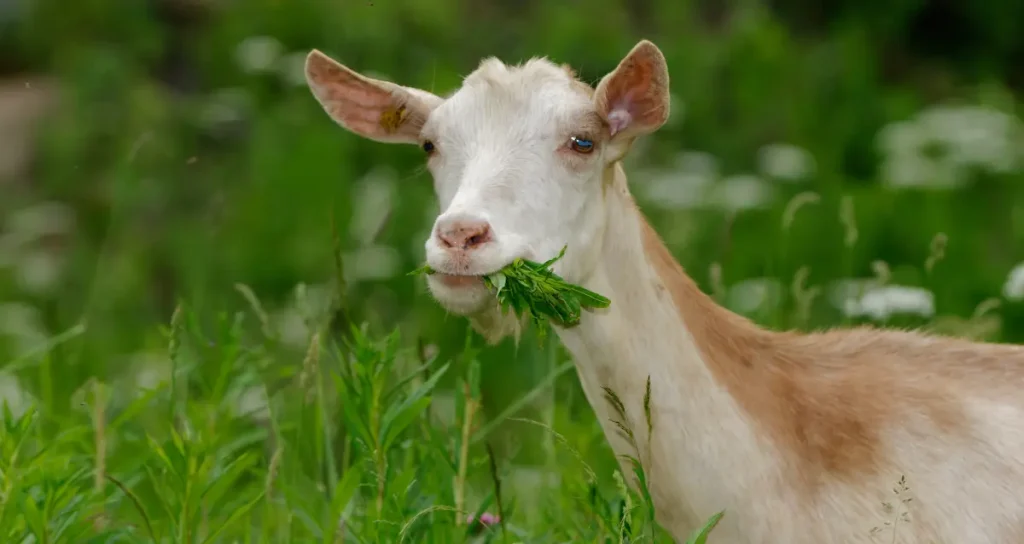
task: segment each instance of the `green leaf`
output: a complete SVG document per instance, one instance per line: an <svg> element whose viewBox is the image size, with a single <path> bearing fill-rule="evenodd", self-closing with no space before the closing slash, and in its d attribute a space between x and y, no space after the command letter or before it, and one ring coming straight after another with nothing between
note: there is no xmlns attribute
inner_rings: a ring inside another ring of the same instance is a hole
<svg viewBox="0 0 1024 544"><path fill-rule="evenodd" d="M420 405L420 400L432 391L451 364L446 363L415 391L406 398L399 404L393 404L383 416L381 426L381 433L384 437L380 444L387 444L397 436L397 432L392 430L393 425L401 418L406 426L413 421L418 411L408 412L413 408ZM419 412L424 408L420 407Z"/></svg>
<svg viewBox="0 0 1024 544"><path fill-rule="evenodd" d="M165 469L178 480L183 483L184 479L179 472L174 462L169 458L165 449L151 437L147 435L147 440L149 443L150 449L162 463Z"/></svg>
<svg viewBox="0 0 1024 544"><path fill-rule="evenodd" d="M108 426L108 431L113 431L117 430L128 421L130 421L150 407L150 402L167 387L165 383L159 387L154 388L144 392L127 406Z"/></svg>
<svg viewBox="0 0 1024 544"><path fill-rule="evenodd" d="M43 514L39 509L34 499L29 496L24 496L18 501L21 505L21 510L26 521L35 537L37 542L48 542L46 535L46 521Z"/></svg>
<svg viewBox="0 0 1024 544"><path fill-rule="evenodd" d="M714 515L706 522L705 526L690 536L686 543L687 544L705 544L710 533L720 521L724 514L724 510Z"/></svg>
<svg viewBox="0 0 1024 544"><path fill-rule="evenodd" d="M330 505L332 527L325 528L330 531L332 543L337 531L334 529L339 526L341 519L355 495L361 482L362 472L362 468L358 465L352 465L345 470L335 487L335 492Z"/></svg>
<svg viewBox="0 0 1024 544"><path fill-rule="evenodd" d="M339 378L335 380L339 386L339 390L338 395L342 405L341 413L345 422L358 438L367 444L373 444L373 439L363 417L365 415L359 402L355 390L344 385L343 379Z"/></svg>
<svg viewBox="0 0 1024 544"><path fill-rule="evenodd" d="M263 497L265 491L260 491L256 496L242 507L236 510L221 524L215 528L203 542L206 543L214 542L217 536L227 528L237 522L241 517L246 515Z"/></svg>
<svg viewBox="0 0 1024 544"><path fill-rule="evenodd" d="M567 250L567 245L565 245L560 251L558 255L552 259L539 266L546 270L552 265L559 260L564 256Z"/></svg>
<svg viewBox="0 0 1024 544"><path fill-rule="evenodd" d="M400 434L404 429L417 419L430 403L430 397L424 397L418 399L411 404L406 405L404 409L396 414L385 424L381 446L386 451L390 448L391 444Z"/></svg>
<svg viewBox="0 0 1024 544"><path fill-rule="evenodd" d="M390 399L418 376L422 375L424 370L428 368L435 361L436 355L428 361L417 367L411 371L404 377L388 389L388 391L382 396L382 400L386 402Z"/></svg>
<svg viewBox="0 0 1024 544"><path fill-rule="evenodd" d="M500 295L507 282L507 278L504 273L498 272L487 277L493 285L493 288L496 294L496 295Z"/></svg>
<svg viewBox="0 0 1024 544"><path fill-rule="evenodd" d="M435 271L430 265L424 264L424 265L406 274L410 276L420 275L424 274L431 275L435 273Z"/></svg>
<svg viewBox="0 0 1024 544"><path fill-rule="evenodd" d="M200 495L206 505L211 506L216 505L226 492L234 486L243 472L255 465L257 460L257 455L252 452L247 452L233 460L217 474L214 477L213 481L204 489Z"/></svg>

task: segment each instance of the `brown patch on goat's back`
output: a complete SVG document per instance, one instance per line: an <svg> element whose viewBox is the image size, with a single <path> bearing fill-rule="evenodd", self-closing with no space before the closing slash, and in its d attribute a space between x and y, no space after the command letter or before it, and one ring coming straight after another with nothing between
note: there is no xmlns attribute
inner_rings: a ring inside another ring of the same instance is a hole
<svg viewBox="0 0 1024 544"><path fill-rule="evenodd" d="M951 433L966 433L966 416L949 394L950 384L938 378L920 384L898 368L899 359L865 349L871 342L855 341L845 350L829 348L829 338L767 331L718 305L687 276L650 225L641 217L644 248L649 262L667 290L714 378L727 390L761 435L770 440L790 462L789 481L800 482L808 496L824 481L837 479L851 484L886 467L883 435L889 419L917 413L929 418L938 429ZM841 336L846 332L827 333Z"/></svg>

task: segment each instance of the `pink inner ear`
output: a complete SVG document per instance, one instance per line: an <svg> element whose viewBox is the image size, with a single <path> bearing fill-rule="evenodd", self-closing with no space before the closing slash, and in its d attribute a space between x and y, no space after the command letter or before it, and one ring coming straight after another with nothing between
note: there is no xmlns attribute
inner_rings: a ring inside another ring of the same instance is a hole
<svg viewBox="0 0 1024 544"><path fill-rule="evenodd" d="M394 106L394 101L390 91L350 76L341 78L325 86L330 112L335 118L340 120L352 130L365 136L379 137L384 135L384 130L380 123L382 114Z"/></svg>
<svg viewBox="0 0 1024 544"><path fill-rule="evenodd" d="M635 89L624 90L624 85L619 84L613 87L623 93L619 96L613 98L613 102L609 103L609 111L606 117L608 123L611 136L623 131L634 122L634 117L632 111L635 107L635 103L634 96L637 94Z"/></svg>
<svg viewBox="0 0 1024 544"><path fill-rule="evenodd" d="M626 95L619 98L612 104L607 116L608 128L612 136L623 131L633 123L633 114L630 113L630 98L633 92L626 92Z"/></svg>
<svg viewBox="0 0 1024 544"><path fill-rule="evenodd" d="M390 105L391 97L389 93L378 87L345 74L345 77L341 77L334 81L329 82L325 85L326 95L329 100L343 105L348 109L354 111L368 110L368 112L380 112Z"/></svg>
<svg viewBox="0 0 1024 544"><path fill-rule="evenodd" d="M607 123L608 121L611 137L627 128L632 123L633 118L625 104L620 103L615 105L607 115Z"/></svg>
<svg viewBox="0 0 1024 544"><path fill-rule="evenodd" d="M377 138L386 136L396 128L389 129L381 125L382 115L395 108L395 101L390 90L364 78L320 54L312 54L307 61L307 76L315 93L330 115L349 129L366 137Z"/></svg>
<svg viewBox="0 0 1024 544"><path fill-rule="evenodd" d="M659 125L664 122L667 104L664 87L666 83L659 83L659 62L656 54L645 50L633 53L624 60L608 80L601 85L606 102L607 112L605 116L612 136L629 130L642 129Z"/></svg>

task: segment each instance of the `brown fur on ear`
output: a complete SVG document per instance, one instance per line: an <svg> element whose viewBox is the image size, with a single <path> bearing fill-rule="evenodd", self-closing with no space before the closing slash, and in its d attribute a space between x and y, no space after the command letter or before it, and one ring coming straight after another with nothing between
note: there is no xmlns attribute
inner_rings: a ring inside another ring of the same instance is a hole
<svg viewBox="0 0 1024 544"><path fill-rule="evenodd" d="M608 122L612 137L621 134L628 139L657 130L667 121L670 109L668 68L662 52L649 40L641 40L619 64L615 70L604 77L596 89L595 102L598 111Z"/></svg>
<svg viewBox="0 0 1024 544"><path fill-rule="evenodd" d="M312 50L307 57L305 67L306 79L312 93L331 118L343 127L365 138L388 143L418 143L420 132L429 114L442 100L433 94L417 89L411 89L389 82L368 78L335 61L317 50Z"/></svg>

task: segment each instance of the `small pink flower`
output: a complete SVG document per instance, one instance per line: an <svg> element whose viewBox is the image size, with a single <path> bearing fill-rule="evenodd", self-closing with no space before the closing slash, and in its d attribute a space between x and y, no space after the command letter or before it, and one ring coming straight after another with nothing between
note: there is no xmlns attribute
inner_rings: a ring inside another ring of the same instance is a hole
<svg viewBox="0 0 1024 544"><path fill-rule="evenodd" d="M486 527L494 525L500 523L500 517L496 515L485 512L480 516L479 521L480 524ZM467 524L472 525L475 519L472 514L467 517Z"/></svg>

